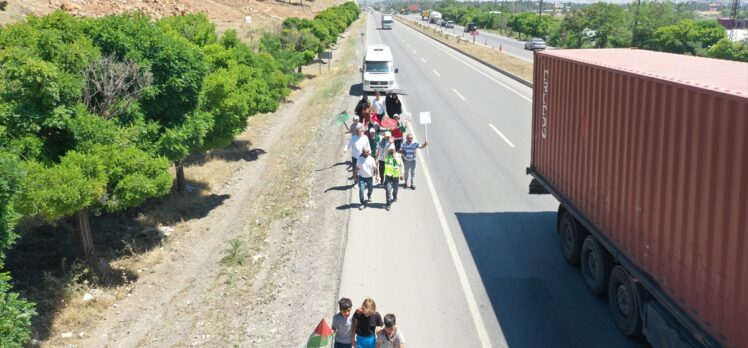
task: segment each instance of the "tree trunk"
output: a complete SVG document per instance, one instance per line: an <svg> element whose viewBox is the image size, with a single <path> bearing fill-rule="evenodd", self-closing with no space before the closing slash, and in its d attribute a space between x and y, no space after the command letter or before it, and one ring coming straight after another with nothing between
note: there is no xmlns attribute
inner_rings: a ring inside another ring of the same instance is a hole
<svg viewBox="0 0 748 348"><path fill-rule="evenodd" d="M186 184L183 165L182 160L177 160L173 163L175 163L176 171L176 178L177 190L180 195L184 193L186 188Z"/></svg>
<svg viewBox="0 0 748 348"><path fill-rule="evenodd" d="M108 264L99 258L94 249L89 221L88 209L82 209L75 213L76 225L76 233L80 244L82 257L88 268L93 274L100 279L106 279L110 272Z"/></svg>

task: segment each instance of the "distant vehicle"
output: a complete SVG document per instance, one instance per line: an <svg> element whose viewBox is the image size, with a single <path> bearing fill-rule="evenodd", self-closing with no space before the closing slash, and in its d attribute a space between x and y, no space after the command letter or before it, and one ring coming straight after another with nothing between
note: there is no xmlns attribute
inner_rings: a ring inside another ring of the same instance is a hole
<svg viewBox="0 0 748 348"><path fill-rule="evenodd" d="M527 50L542 50L546 49L546 44L544 40L540 38L532 38L525 43L524 48Z"/></svg>
<svg viewBox="0 0 748 348"><path fill-rule="evenodd" d="M426 10L421 12L421 19L424 20L428 20L430 15L430 11L428 10Z"/></svg>
<svg viewBox="0 0 748 348"><path fill-rule="evenodd" d="M389 29L391 30L393 26L393 19L392 15L382 15L381 26L382 29Z"/></svg>
<svg viewBox="0 0 748 348"><path fill-rule="evenodd" d="M442 27L446 27L446 21L442 19L441 19L439 20L438 20L437 24Z"/></svg>
<svg viewBox="0 0 748 348"><path fill-rule="evenodd" d="M400 9L399 12L401 14L406 14L406 10L404 9Z"/></svg>
<svg viewBox="0 0 748 348"><path fill-rule="evenodd" d="M464 32L471 32L479 30L476 24L471 22L472 23L468 23L464 28Z"/></svg>
<svg viewBox="0 0 748 348"><path fill-rule="evenodd" d="M442 14L439 12L435 11L431 11L429 15L429 22L433 24L437 24L439 19L440 21L442 18Z"/></svg>
<svg viewBox="0 0 748 348"><path fill-rule="evenodd" d="M446 22L445 27L448 28L454 28L454 21L450 20L449 20L447 21Z"/></svg>
<svg viewBox="0 0 748 348"><path fill-rule="evenodd" d="M367 92L386 91L392 89L396 89L397 87L394 74L398 73L398 69L394 68L393 58L390 47L386 45L371 45L367 47L363 65L360 69L362 76L363 91Z"/></svg>

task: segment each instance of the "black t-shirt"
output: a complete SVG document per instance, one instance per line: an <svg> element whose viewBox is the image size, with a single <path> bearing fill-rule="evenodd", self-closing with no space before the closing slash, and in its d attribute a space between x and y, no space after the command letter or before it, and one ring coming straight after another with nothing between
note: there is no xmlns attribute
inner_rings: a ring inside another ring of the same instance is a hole
<svg viewBox="0 0 748 348"><path fill-rule="evenodd" d="M356 334L363 337L368 337L374 335L377 326L384 326L383 321L381 315L377 312L368 317L365 316L362 312L356 311L354 314L353 319L357 321Z"/></svg>

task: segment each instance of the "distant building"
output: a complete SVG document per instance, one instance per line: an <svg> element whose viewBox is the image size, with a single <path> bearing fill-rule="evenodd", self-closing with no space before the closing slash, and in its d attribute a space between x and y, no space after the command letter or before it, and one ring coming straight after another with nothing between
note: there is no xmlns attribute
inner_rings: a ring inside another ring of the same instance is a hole
<svg viewBox="0 0 748 348"><path fill-rule="evenodd" d="M710 3L709 6L709 11L719 11L720 7L721 7L720 4L716 3Z"/></svg>
<svg viewBox="0 0 748 348"><path fill-rule="evenodd" d="M733 20L730 18L718 18L717 20L719 24L726 28L727 29L733 29ZM739 29L748 29L748 19L737 19L734 28Z"/></svg>

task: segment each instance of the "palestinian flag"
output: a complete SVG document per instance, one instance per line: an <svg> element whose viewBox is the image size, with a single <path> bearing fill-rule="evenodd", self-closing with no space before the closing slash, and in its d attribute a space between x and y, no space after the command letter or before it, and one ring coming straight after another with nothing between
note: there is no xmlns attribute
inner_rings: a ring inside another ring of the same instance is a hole
<svg viewBox="0 0 748 348"><path fill-rule="evenodd" d="M343 111L335 117L334 121L336 125L342 125L346 122L352 119L352 115L351 117L347 112Z"/></svg>
<svg viewBox="0 0 748 348"><path fill-rule="evenodd" d="M328 325L324 319L322 319L310 337L307 343L307 348L322 348L329 347L332 341L333 337L333 332Z"/></svg>

